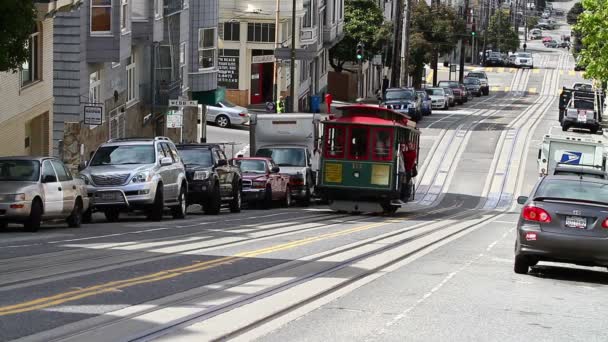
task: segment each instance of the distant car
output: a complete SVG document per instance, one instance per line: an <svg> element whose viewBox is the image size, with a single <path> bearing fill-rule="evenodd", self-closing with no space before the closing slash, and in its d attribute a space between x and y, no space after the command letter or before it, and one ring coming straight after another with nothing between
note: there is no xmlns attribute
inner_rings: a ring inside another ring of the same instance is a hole
<svg viewBox="0 0 608 342"><path fill-rule="evenodd" d="M418 97L421 99L421 106L422 114L425 115L432 115L432 101L428 94L423 90L417 90Z"/></svg>
<svg viewBox="0 0 608 342"><path fill-rule="evenodd" d="M480 97L482 93L481 88L481 83L479 79L471 77L465 77L463 81L468 91L472 94L478 97Z"/></svg>
<svg viewBox="0 0 608 342"><path fill-rule="evenodd" d="M570 48L570 46L571 46L569 41L563 41L559 42L559 47L562 48Z"/></svg>
<svg viewBox="0 0 608 342"><path fill-rule="evenodd" d="M588 129L593 135L599 132L601 128L601 124L598 116L595 110L594 100L577 98L572 98L568 104L566 112L562 119L561 125L563 131L567 131L571 128Z"/></svg>
<svg viewBox="0 0 608 342"><path fill-rule="evenodd" d="M501 53L497 52L490 52L486 58L485 62L485 66L502 66L504 63L503 57Z"/></svg>
<svg viewBox="0 0 608 342"><path fill-rule="evenodd" d="M530 34L530 39L535 40L541 39L542 37L542 30L538 29L533 29Z"/></svg>
<svg viewBox="0 0 608 342"><path fill-rule="evenodd" d="M527 274L530 267L535 266L539 261L563 262L589 266L608 266L608 181L596 178L565 176L546 176L539 180L532 191L530 197L518 197L518 203L523 205L517 227L517 234L515 250L514 272L520 274Z"/></svg>
<svg viewBox="0 0 608 342"><path fill-rule="evenodd" d="M0 157L0 227L5 228L10 223L18 223L23 224L26 231L34 232L39 229L43 221L66 220L69 227L80 227L84 211L89 208L89 199L84 181L78 178L74 178L70 172L60 160L54 158L18 157Z"/></svg>
<svg viewBox="0 0 608 342"><path fill-rule="evenodd" d="M439 87L452 89L455 100L455 103L461 104L465 103L466 99L466 95L457 81L440 81L438 84Z"/></svg>
<svg viewBox="0 0 608 342"><path fill-rule="evenodd" d="M245 202L249 204L261 204L262 208L269 209L274 201L281 201L284 207L288 207L292 205L290 176L285 174L280 174L280 168L269 158L251 157L253 158L236 158L232 160L233 164L241 169L243 177L243 194Z"/></svg>
<svg viewBox="0 0 608 342"><path fill-rule="evenodd" d="M415 121L421 120L422 116L421 103L414 89L407 88L388 88L383 99L382 105L390 109L407 114Z"/></svg>
<svg viewBox="0 0 608 342"><path fill-rule="evenodd" d="M217 102L215 105L207 105L207 122L212 122L223 128L229 127L232 125L244 125L249 122L250 116L246 108L236 105L226 100Z"/></svg>
<svg viewBox="0 0 608 342"><path fill-rule="evenodd" d="M452 89L448 87L443 87L444 90L448 100L448 103L449 107L454 107L456 104L456 98Z"/></svg>
<svg viewBox="0 0 608 342"><path fill-rule="evenodd" d="M489 95L489 84L487 74L483 71L472 71L467 74L467 77L471 77L480 79L481 85L481 90L483 95Z"/></svg>
<svg viewBox="0 0 608 342"><path fill-rule="evenodd" d="M240 169L229 164L228 160L220 146L216 144L181 144L176 146L185 166L188 184L187 205L197 204L201 205L205 214L210 215L216 215L220 213L222 205L228 205L231 212L236 213L241 212L242 196L241 190L242 186L242 179Z"/></svg>
<svg viewBox="0 0 608 342"><path fill-rule="evenodd" d="M553 40L546 42L544 44L545 47L550 48L557 48L559 47L559 43L557 41Z"/></svg>
<svg viewBox="0 0 608 342"><path fill-rule="evenodd" d="M533 56L531 53L525 52L518 52L515 56L513 63L514 66L520 68L529 68L533 69L534 67Z"/></svg>
<svg viewBox="0 0 608 342"><path fill-rule="evenodd" d="M447 110L449 109L449 96L446 92L444 88L428 88L424 90L429 96L431 100L432 108Z"/></svg>
<svg viewBox="0 0 608 342"><path fill-rule="evenodd" d="M551 41L554 39L550 36L545 36L543 37L542 38L542 43L546 43Z"/></svg>
<svg viewBox="0 0 608 342"><path fill-rule="evenodd" d="M572 85L572 89L573 89L576 91L580 90L587 91L593 91L594 89L592 84L590 83L576 82Z"/></svg>

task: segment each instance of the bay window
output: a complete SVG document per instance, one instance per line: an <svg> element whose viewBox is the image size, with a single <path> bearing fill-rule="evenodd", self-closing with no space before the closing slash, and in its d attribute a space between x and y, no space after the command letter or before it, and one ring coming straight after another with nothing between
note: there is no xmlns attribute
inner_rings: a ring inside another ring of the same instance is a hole
<svg viewBox="0 0 608 342"><path fill-rule="evenodd" d="M216 66L216 56L217 46L216 42L217 36L217 28L203 28L199 30L199 44L198 48L199 54L198 53L199 63L199 70L211 69Z"/></svg>
<svg viewBox="0 0 608 342"><path fill-rule="evenodd" d="M112 6L112 0L91 0L91 32L96 34L111 33Z"/></svg>
<svg viewBox="0 0 608 342"><path fill-rule="evenodd" d="M36 25L33 32L27 42L28 54L28 58L22 65L20 73L21 73L21 86L24 87L35 82L40 80L41 70L41 60L40 56L41 50L40 46L41 42L40 33L38 30L38 25Z"/></svg>

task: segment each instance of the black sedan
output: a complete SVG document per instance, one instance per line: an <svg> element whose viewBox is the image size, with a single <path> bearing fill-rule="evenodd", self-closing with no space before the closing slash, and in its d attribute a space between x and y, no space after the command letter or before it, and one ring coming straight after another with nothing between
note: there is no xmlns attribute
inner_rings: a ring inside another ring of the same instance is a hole
<svg viewBox="0 0 608 342"><path fill-rule="evenodd" d="M608 181L600 179L581 176L546 176L538 181L533 190L530 197L518 197L518 203L524 204L517 227L517 238L515 248L515 255L514 272L520 274L526 274L531 266L535 265L540 261L564 262L588 266L608 266Z"/></svg>

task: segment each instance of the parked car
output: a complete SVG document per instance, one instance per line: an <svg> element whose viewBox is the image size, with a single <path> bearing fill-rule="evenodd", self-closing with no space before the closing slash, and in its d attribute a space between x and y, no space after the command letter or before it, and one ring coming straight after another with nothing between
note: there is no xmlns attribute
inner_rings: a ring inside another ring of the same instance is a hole
<svg viewBox="0 0 608 342"><path fill-rule="evenodd" d="M572 89L574 89L576 91L582 90L583 91L588 91L590 92L594 90L593 84L584 82L575 82L574 84L573 82Z"/></svg>
<svg viewBox="0 0 608 342"><path fill-rule="evenodd" d="M542 43L545 44L543 43L547 43L553 40L554 39L550 36L544 36L542 39Z"/></svg>
<svg viewBox="0 0 608 342"><path fill-rule="evenodd" d="M148 219L154 221L162 220L164 208L168 207L174 219L183 219L186 215L186 201L188 188L184 166L174 144L169 138L162 137L154 138L137 138L115 139L103 144L97 149L89 162L80 173L80 177L87 183L87 190L92 203L92 208L85 213L83 220L89 223L93 211L102 211L109 222L118 222L121 211L144 211Z"/></svg>
<svg viewBox="0 0 608 342"><path fill-rule="evenodd" d="M481 91L483 95L489 95L489 84L487 74L483 71L473 71L468 73L466 77L476 78L480 80L481 84Z"/></svg>
<svg viewBox="0 0 608 342"><path fill-rule="evenodd" d="M500 52L490 52L487 56L485 62L485 66L500 66L504 65L504 62L503 57Z"/></svg>
<svg viewBox="0 0 608 342"><path fill-rule="evenodd" d="M429 97L430 97L431 101L432 108L447 110L449 109L449 96L446 92L444 88L427 88L425 90Z"/></svg>
<svg viewBox="0 0 608 342"><path fill-rule="evenodd" d="M517 225L517 235L515 249L514 272L520 274L526 274L531 266L535 266L539 261L563 262L591 266L608 266L608 181L593 177L567 176L546 176L539 180L532 191L530 197L519 197L517 202L524 205Z"/></svg>
<svg viewBox="0 0 608 342"><path fill-rule="evenodd" d="M432 101L429 95L423 90L417 90L416 92L418 96L421 100L421 107L422 115L426 116L427 115L432 115Z"/></svg>
<svg viewBox="0 0 608 342"><path fill-rule="evenodd" d="M446 88L451 88L454 94L455 102L455 103L462 104L466 102L466 97L465 93L462 89L460 84L456 81L440 81L438 84L439 87Z"/></svg>
<svg viewBox="0 0 608 342"><path fill-rule="evenodd" d="M55 221L60 220L67 221L68 226L74 228L80 227L84 211L90 206L85 183L80 179L74 178L68 168L58 159L42 157L0 157L0 227L5 228L10 223L23 224L26 231L34 232L39 229L43 221Z"/></svg>
<svg viewBox="0 0 608 342"><path fill-rule="evenodd" d="M226 128L232 125L243 125L249 123L250 116L247 109L236 105L226 100L217 102L215 105L207 105L207 121L215 123L220 127Z"/></svg>
<svg viewBox="0 0 608 342"><path fill-rule="evenodd" d="M288 207L292 205L291 189L290 182L290 176L285 174L280 174L280 167L275 164L270 158L253 157L249 158L237 158L233 159L233 164L241 169L243 180L243 194L245 202L249 204L260 204L263 208L267 209L271 207L274 201L281 201L284 206Z"/></svg>
<svg viewBox="0 0 608 342"><path fill-rule="evenodd" d="M562 41L560 42L559 43L559 47L562 48L568 48L569 50L570 46L570 42L566 41Z"/></svg>
<svg viewBox="0 0 608 342"><path fill-rule="evenodd" d="M481 88L481 83L479 79L471 77L465 77L463 81L465 86L466 86L468 92L475 96L480 97L482 93Z"/></svg>
<svg viewBox="0 0 608 342"><path fill-rule="evenodd" d="M535 40L541 39L542 37L542 30L538 29L533 29L530 33L530 39Z"/></svg>
<svg viewBox="0 0 608 342"><path fill-rule="evenodd" d="M408 88L388 88L385 94L382 105L390 109L407 114L415 121L419 121L422 117L421 102L416 93L415 90Z"/></svg>
<svg viewBox="0 0 608 342"><path fill-rule="evenodd" d="M529 68L533 69L534 67L533 56L531 53L525 52L519 52L515 54L514 53L513 66L514 66L518 68Z"/></svg>
<svg viewBox="0 0 608 342"><path fill-rule="evenodd" d="M197 204L201 205L205 214L212 215L216 215L220 213L222 205L228 205L231 212L235 213L240 212L242 201L242 180L241 173L239 168L229 164L224 152L218 144L180 144L176 146L185 167L188 185L187 205Z"/></svg>
<svg viewBox="0 0 608 342"><path fill-rule="evenodd" d="M550 48L557 48L559 47L559 43L557 41L553 40L546 42L544 44L545 47Z"/></svg>
<svg viewBox="0 0 608 342"><path fill-rule="evenodd" d="M456 98L452 89L453 88L445 87L443 88L446 94L448 101L449 108L450 107L454 107L456 104Z"/></svg>

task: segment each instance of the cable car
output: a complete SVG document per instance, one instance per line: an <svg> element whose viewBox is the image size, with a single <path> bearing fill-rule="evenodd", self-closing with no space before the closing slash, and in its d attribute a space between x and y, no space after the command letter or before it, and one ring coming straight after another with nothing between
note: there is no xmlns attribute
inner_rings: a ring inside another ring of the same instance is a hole
<svg viewBox="0 0 608 342"><path fill-rule="evenodd" d="M413 154L417 165L419 150L420 133L414 121L407 115L385 108L367 105L354 105L338 108L343 114L339 117L332 117L322 122L323 131L317 183L320 194L328 201L332 210L351 212L381 212L393 214L405 203L414 199L414 183L415 173L407 172L406 164L413 161L403 160L408 157L407 153L415 153L409 155L410 160Z"/></svg>

